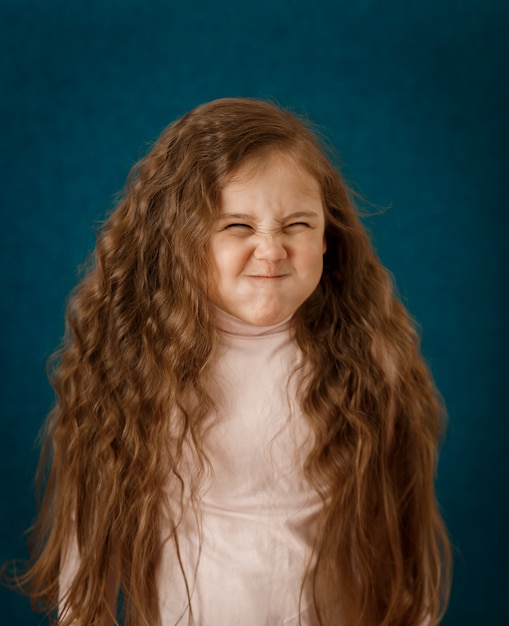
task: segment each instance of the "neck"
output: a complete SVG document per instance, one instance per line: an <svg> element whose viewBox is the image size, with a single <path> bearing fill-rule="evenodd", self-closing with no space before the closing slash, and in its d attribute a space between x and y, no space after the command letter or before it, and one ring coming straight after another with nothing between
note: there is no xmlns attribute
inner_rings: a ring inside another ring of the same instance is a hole
<svg viewBox="0 0 509 626"><path fill-rule="evenodd" d="M214 306L215 315L217 328L226 334L242 336L265 336L288 331L292 315L273 325L265 326L260 326L248 323L228 313L216 306Z"/></svg>

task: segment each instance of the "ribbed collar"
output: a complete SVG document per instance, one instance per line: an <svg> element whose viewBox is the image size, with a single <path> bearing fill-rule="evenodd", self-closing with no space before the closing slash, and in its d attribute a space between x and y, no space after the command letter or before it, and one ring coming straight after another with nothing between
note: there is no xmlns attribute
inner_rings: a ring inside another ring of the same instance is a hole
<svg viewBox="0 0 509 626"><path fill-rule="evenodd" d="M250 324L234 316L215 306L214 309L216 317L216 325L219 330L228 335L240 337L264 337L288 331L290 324L291 316L274 325L266 326L261 326Z"/></svg>

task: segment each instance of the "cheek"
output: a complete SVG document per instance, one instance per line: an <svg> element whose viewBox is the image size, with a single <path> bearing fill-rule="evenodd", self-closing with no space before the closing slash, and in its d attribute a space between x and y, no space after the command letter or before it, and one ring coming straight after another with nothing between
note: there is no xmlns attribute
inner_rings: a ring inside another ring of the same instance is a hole
<svg viewBox="0 0 509 626"><path fill-rule="evenodd" d="M316 286L320 280L321 277L323 272L323 253L316 255L313 265L314 270L313 271L316 284L314 285Z"/></svg>
<svg viewBox="0 0 509 626"><path fill-rule="evenodd" d="M221 256L213 254L211 260L209 274L209 297L213 304L222 308L226 308L225 303L225 294L229 292L228 285L228 278L225 274L223 267L223 260Z"/></svg>
<svg viewBox="0 0 509 626"><path fill-rule="evenodd" d="M231 242L226 243L222 242L218 242L217 246L213 246L211 251L212 263L212 277L216 285L220 284L233 278L240 272L241 272L247 261L248 256L241 246L232 244Z"/></svg>
<svg viewBox="0 0 509 626"><path fill-rule="evenodd" d="M311 279L320 278L323 270L323 256L324 254L322 242L313 242L314 245L302 249L307 249L307 253L301 254L300 263L301 270L307 274Z"/></svg>
<svg viewBox="0 0 509 626"><path fill-rule="evenodd" d="M210 259L209 282L213 293L216 293L221 280L222 269L222 260L220 248L219 246L213 244L210 248Z"/></svg>

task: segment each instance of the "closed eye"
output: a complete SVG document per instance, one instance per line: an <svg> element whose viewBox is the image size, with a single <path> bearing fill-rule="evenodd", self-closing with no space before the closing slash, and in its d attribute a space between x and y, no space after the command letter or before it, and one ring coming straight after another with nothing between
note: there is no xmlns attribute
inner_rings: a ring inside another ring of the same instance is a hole
<svg viewBox="0 0 509 626"><path fill-rule="evenodd" d="M242 235L249 235L255 232L255 228L251 224L236 222L231 222L233 223L226 224L223 228L224 231L230 231L235 234ZM282 226L280 232L299 232L305 229L312 228L311 224L307 222L293 222L286 225Z"/></svg>
<svg viewBox="0 0 509 626"><path fill-rule="evenodd" d="M248 232L246 231L252 231L253 229L250 225L242 223L230 223L232 224L227 224L224 228L224 230L236 230Z"/></svg>
<svg viewBox="0 0 509 626"><path fill-rule="evenodd" d="M309 228L310 224L306 222L296 222L288 224L283 228L286 230L290 229Z"/></svg>

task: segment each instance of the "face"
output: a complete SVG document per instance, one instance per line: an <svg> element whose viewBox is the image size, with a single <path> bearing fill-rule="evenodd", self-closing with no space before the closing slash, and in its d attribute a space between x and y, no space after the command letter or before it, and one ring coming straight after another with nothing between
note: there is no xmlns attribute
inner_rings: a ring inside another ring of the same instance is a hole
<svg viewBox="0 0 509 626"><path fill-rule="evenodd" d="M243 321L260 326L275 324L292 315L311 294L319 283L323 268L323 255L325 251L324 214L318 182L309 174L289 160L279 157L274 157L260 167L241 170L224 188L221 197L221 213L217 220L211 240L212 272L212 301L220 308Z"/></svg>

